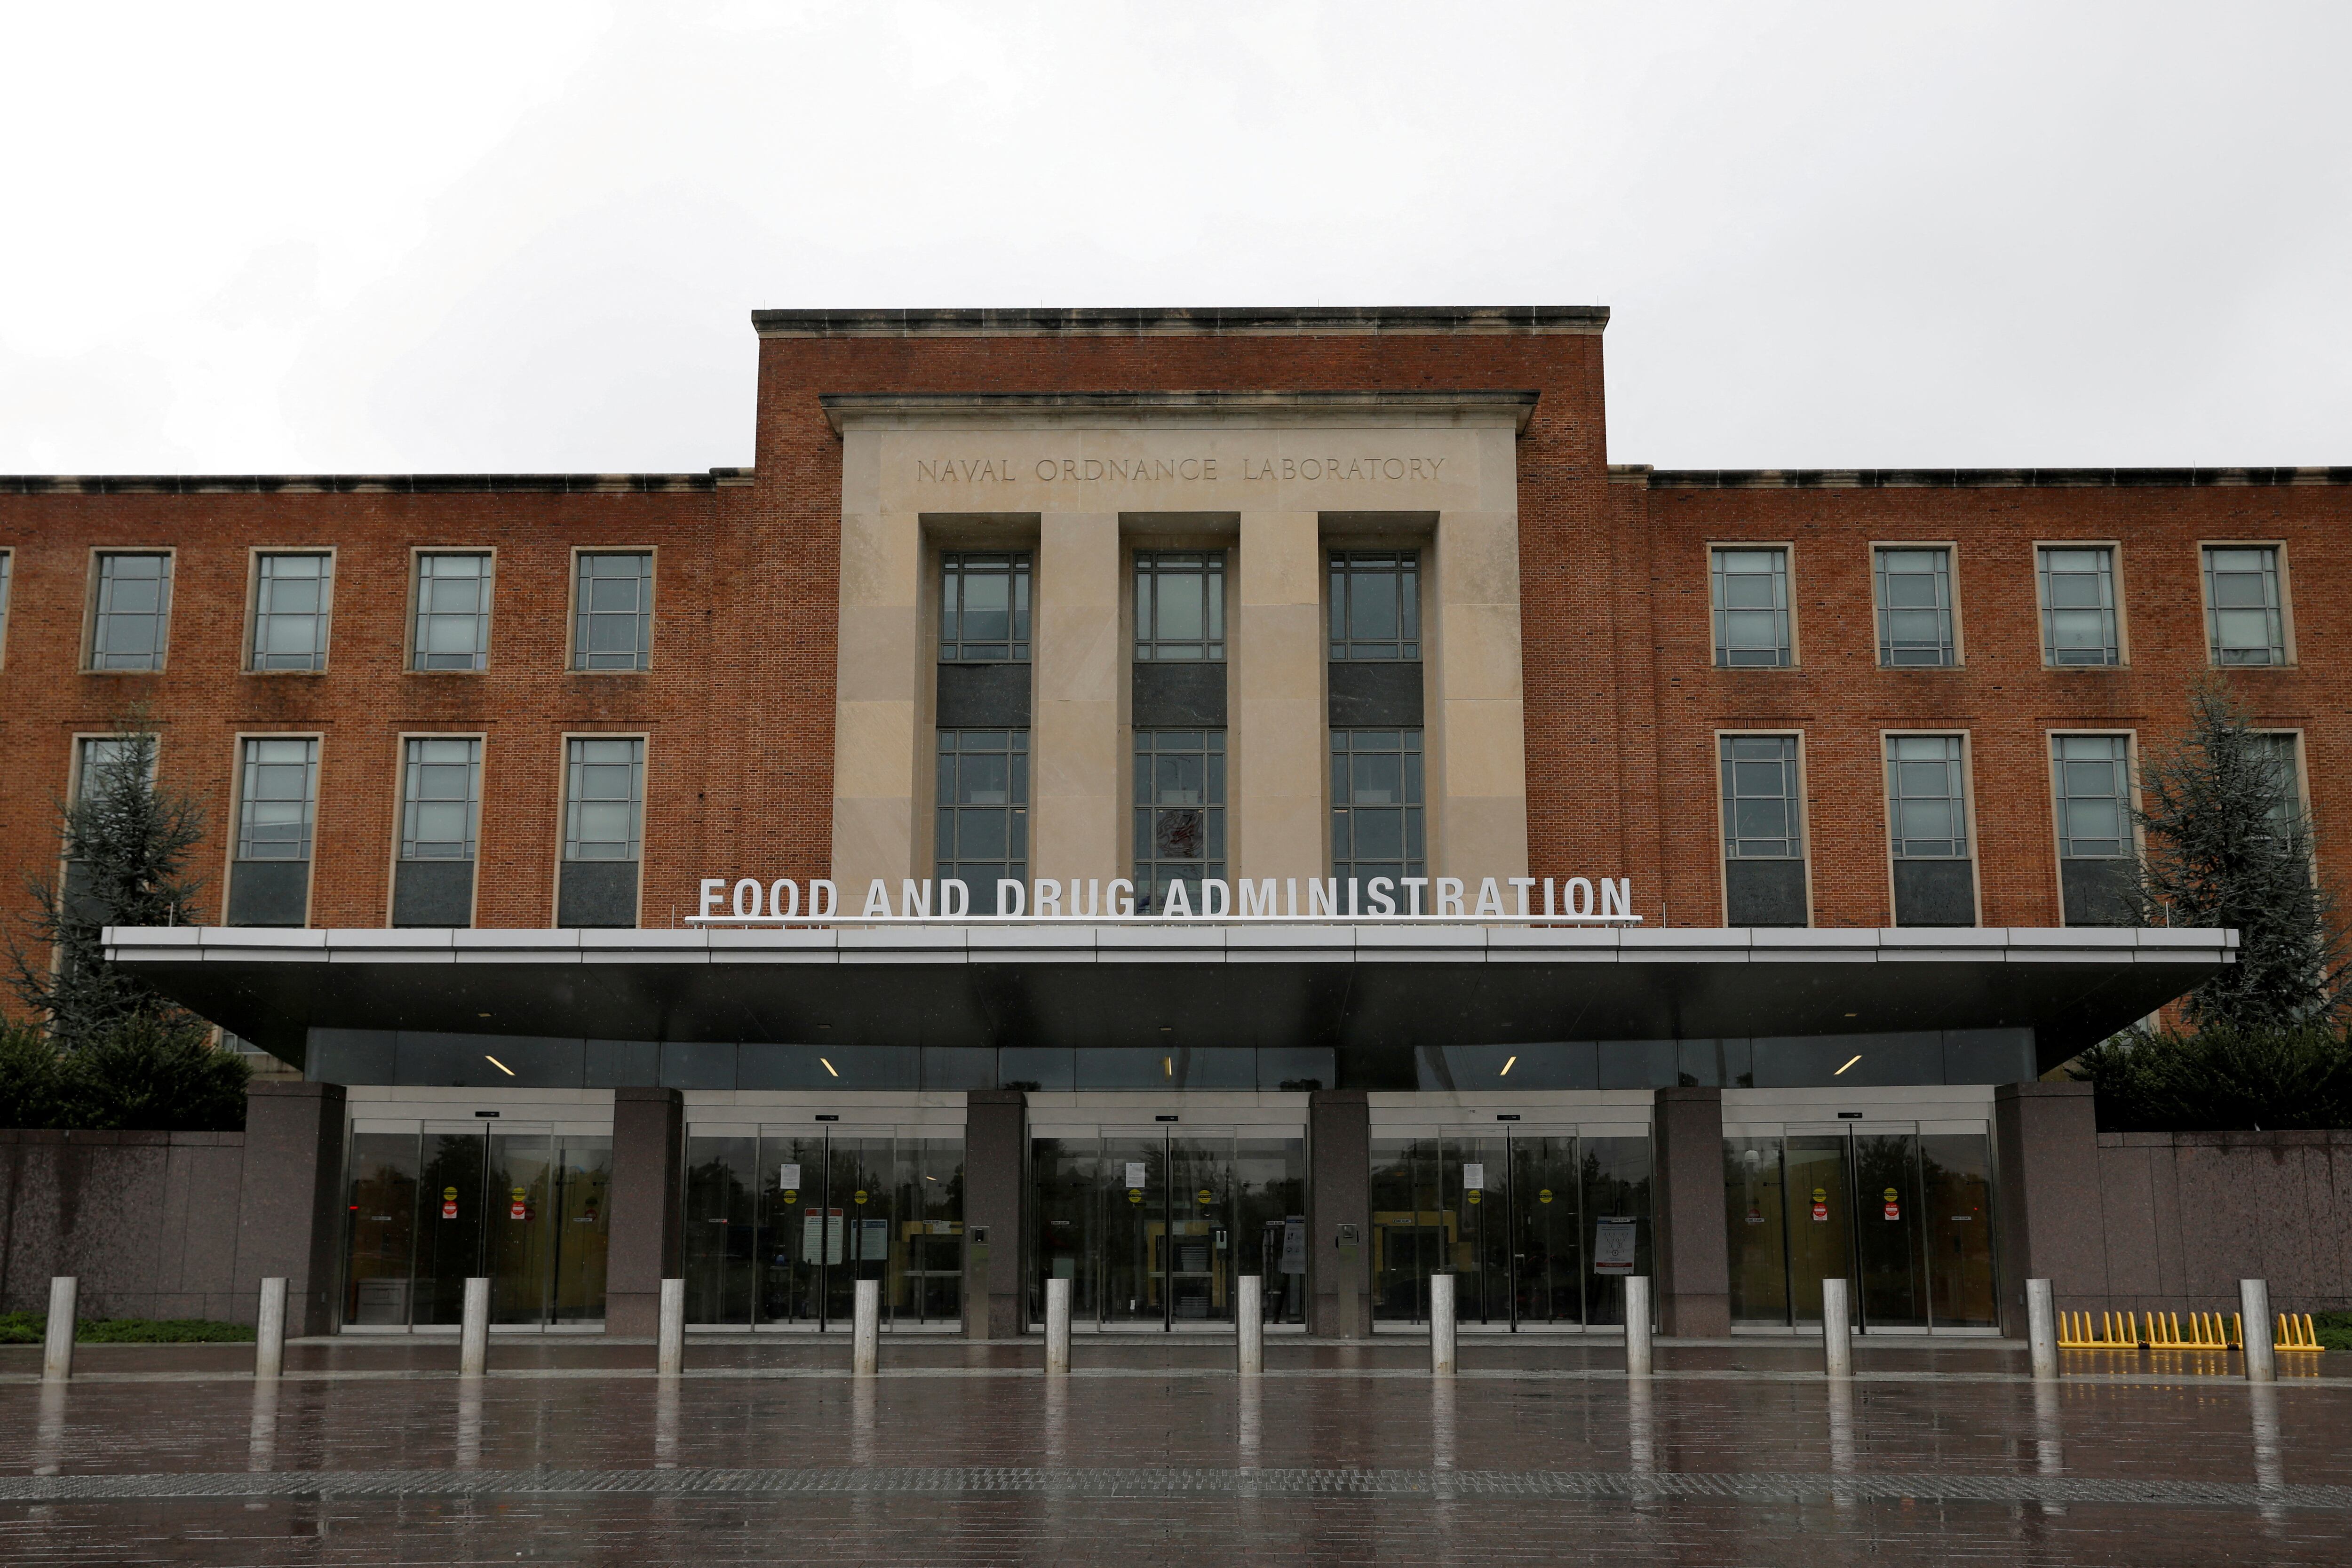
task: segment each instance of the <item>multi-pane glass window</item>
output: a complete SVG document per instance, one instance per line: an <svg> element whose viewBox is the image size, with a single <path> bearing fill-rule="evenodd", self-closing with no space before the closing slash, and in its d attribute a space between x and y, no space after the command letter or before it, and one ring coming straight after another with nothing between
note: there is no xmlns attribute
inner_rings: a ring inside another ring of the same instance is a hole
<svg viewBox="0 0 2352 1568"><path fill-rule="evenodd" d="M1720 764L1727 857L1730 858L1799 858L1803 855L1798 738L1791 735L1743 735L1720 738Z"/></svg>
<svg viewBox="0 0 2352 1568"><path fill-rule="evenodd" d="M1339 880L1426 875L1423 731L1411 731L1336 730L1330 732L1333 814L1331 870Z"/></svg>
<svg viewBox="0 0 2352 1568"><path fill-rule="evenodd" d="M564 854L567 860L635 861L640 858L644 777L645 741L637 738L574 737L569 741Z"/></svg>
<svg viewBox="0 0 2352 1568"><path fill-rule="evenodd" d="M412 668L418 670L479 670L487 667L492 583L492 557L485 552L423 552L416 557L415 611Z"/></svg>
<svg viewBox="0 0 2352 1568"><path fill-rule="evenodd" d="M13 552L0 549L0 657L5 657L5 651L13 574Z"/></svg>
<svg viewBox="0 0 2352 1568"><path fill-rule="evenodd" d="M314 738L250 738L245 742L241 773L237 858L245 860L309 860L311 857L320 742Z"/></svg>
<svg viewBox="0 0 2352 1568"><path fill-rule="evenodd" d="M1026 661L1030 658L1032 556L1026 552L948 552L941 559L941 599L939 661L942 662Z"/></svg>
<svg viewBox="0 0 2352 1568"><path fill-rule="evenodd" d="M1792 664L1788 561L1786 548L1718 548L1712 551L1711 577L1716 664L1727 668L1779 668Z"/></svg>
<svg viewBox="0 0 2352 1568"><path fill-rule="evenodd" d="M261 554L256 562L254 641L250 654L252 669L315 671L326 668L329 641L329 604L331 586L332 556L318 552Z"/></svg>
<svg viewBox="0 0 2352 1568"><path fill-rule="evenodd" d="M134 742L121 736L83 737L79 742L74 781L74 796L77 803L106 780L109 770L119 763L131 751Z"/></svg>
<svg viewBox="0 0 2352 1568"><path fill-rule="evenodd" d="M2299 735L2293 731L2263 731L2251 737L2273 770L2277 797L2268 815L2275 831L2283 834L2308 832L2303 821L2302 783L2299 763Z"/></svg>
<svg viewBox="0 0 2352 1568"><path fill-rule="evenodd" d="M472 738L410 738L405 744L400 855L404 860L441 859L470 860L476 858L482 742Z"/></svg>
<svg viewBox="0 0 2352 1568"><path fill-rule="evenodd" d="M1892 668L1934 668L1953 666L1956 660L1949 549L1940 547L1879 548L1874 553L1880 665Z"/></svg>
<svg viewBox="0 0 2352 1568"><path fill-rule="evenodd" d="M970 910L976 914L997 913L996 883L1000 879L1025 882L1027 865L1028 732L1024 730L942 730L938 733L935 854L937 879L963 880L970 890Z"/></svg>
<svg viewBox="0 0 2352 1568"><path fill-rule="evenodd" d="M1886 738L1886 764L1892 849L1896 858L1965 858L1969 852L1962 737L1955 735L1904 735Z"/></svg>
<svg viewBox="0 0 2352 1568"><path fill-rule="evenodd" d="M1135 563L1136 615L1135 658L1138 661L1221 661L1225 658L1223 588L1225 557L1223 552L1139 552Z"/></svg>
<svg viewBox="0 0 2352 1568"><path fill-rule="evenodd" d="M2116 734L2063 734L2053 737L2053 769L2061 857L2071 859L2127 858L2134 849L2129 813L2128 737Z"/></svg>
<svg viewBox="0 0 2352 1568"><path fill-rule="evenodd" d="M2278 549L2273 546L2208 546L2203 551L2209 637L2212 663L2224 666L2276 666L2287 662Z"/></svg>
<svg viewBox="0 0 2352 1568"><path fill-rule="evenodd" d="M2112 666L2121 663L2112 548L2105 546L2047 546L2038 550L2045 663L2057 666Z"/></svg>
<svg viewBox="0 0 2352 1568"><path fill-rule="evenodd" d="M1422 658L1418 603L1418 552L1411 551L1351 551L1332 552L1329 558L1329 658L1333 661L1395 660L1416 661Z"/></svg>
<svg viewBox="0 0 2352 1568"><path fill-rule="evenodd" d="M160 670L163 666L173 560L168 554L150 553L100 553L89 666L93 670Z"/></svg>
<svg viewBox="0 0 2352 1568"><path fill-rule="evenodd" d="M1225 876L1225 731L1214 730L1139 730L1135 738L1133 878L1138 914L1160 912L1168 888L1178 881L1186 885L1188 904L1196 913L1203 908L1200 880Z"/></svg>
<svg viewBox="0 0 2352 1568"><path fill-rule="evenodd" d="M649 668L652 623L653 555L648 552L583 552L576 557L575 615L572 663L576 670L636 670Z"/></svg>

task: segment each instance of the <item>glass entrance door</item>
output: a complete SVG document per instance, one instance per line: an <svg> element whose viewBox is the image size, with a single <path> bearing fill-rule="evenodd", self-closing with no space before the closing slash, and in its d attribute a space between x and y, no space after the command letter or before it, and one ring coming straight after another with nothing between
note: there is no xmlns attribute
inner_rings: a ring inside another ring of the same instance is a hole
<svg viewBox="0 0 2352 1568"><path fill-rule="evenodd" d="M846 1331L853 1318L856 1280L880 1280L885 1326L911 1328L960 1325L962 1301L962 1139L918 1127L738 1127L696 1124L688 1128L684 1244L688 1322Z"/></svg>
<svg viewBox="0 0 2352 1568"><path fill-rule="evenodd" d="M367 1128L352 1134L343 1321L352 1327L455 1326L462 1321L465 1279L488 1277L493 1323L535 1327L598 1321L604 1318L611 1140L609 1134L575 1132L547 1126L473 1122Z"/></svg>
<svg viewBox="0 0 2352 1568"><path fill-rule="evenodd" d="M1457 1322L1510 1329L1622 1323L1623 1278L1649 1271L1649 1148L1646 1137L1508 1127L1494 1131L1431 1129L1417 1135L1374 1136L1370 1185L1375 1323L1425 1324L1432 1274L1454 1274Z"/></svg>
<svg viewBox="0 0 2352 1568"><path fill-rule="evenodd" d="M1990 1210L1989 1141L1979 1124L1853 1123L1832 1128L1788 1128L1781 1135L1727 1136L1725 1146L1726 1215L1730 1241L1732 1315L1736 1322L1800 1325L1821 1321L1823 1279L1847 1278L1860 1329L1987 1328L1996 1323Z"/></svg>
<svg viewBox="0 0 2352 1568"><path fill-rule="evenodd" d="M1103 1129L1094 1137L1040 1137L1033 1142L1031 1173L1034 1210L1032 1321L1043 1321L1045 1279L1071 1280L1073 1321L1102 1329L1166 1331L1233 1322L1235 1279L1245 1273L1260 1274L1265 1321L1303 1323L1305 1306L1305 1141L1223 1129L1157 1126Z"/></svg>

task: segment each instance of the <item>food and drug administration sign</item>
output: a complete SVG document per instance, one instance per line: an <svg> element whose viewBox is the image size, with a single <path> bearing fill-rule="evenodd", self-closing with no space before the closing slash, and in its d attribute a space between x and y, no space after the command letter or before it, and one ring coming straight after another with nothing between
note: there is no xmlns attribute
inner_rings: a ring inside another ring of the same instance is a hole
<svg viewBox="0 0 2352 1568"><path fill-rule="evenodd" d="M895 892L885 879L872 879L857 912L845 912L834 880L740 876L699 878L694 923L709 925L809 924L887 921L1522 921L1631 924L1642 920L1633 912L1630 878L1434 877L1204 879L1171 884L1161 910L1138 914L1134 884L1127 879L999 879L992 884L996 913L972 914L972 886L961 879L901 879Z"/></svg>

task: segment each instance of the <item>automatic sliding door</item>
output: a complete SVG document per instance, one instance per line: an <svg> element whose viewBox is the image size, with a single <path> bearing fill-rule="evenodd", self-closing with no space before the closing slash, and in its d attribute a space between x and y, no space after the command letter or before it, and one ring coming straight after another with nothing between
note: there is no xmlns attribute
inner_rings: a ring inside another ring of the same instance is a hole
<svg viewBox="0 0 2352 1568"><path fill-rule="evenodd" d="M612 1139L607 1135L558 1133L554 1139L553 1196L550 1208L551 1322L596 1322L604 1320L608 1245L608 1213Z"/></svg>
<svg viewBox="0 0 2352 1568"><path fill-rule="evenodd" d="M1851 1194L1848 1176L1849 1136L1843 1131L1816 1134L1792 1133L1786 1138L1787 1226L1791 1322L1818 1323L1822 1320L1822 1279L1852 1275Z"/></svg>
<svg viewBox="0 0 2352 1568"><path fill-rule="evenodd" d="M343 1322L354 1326L405 1327L409 1324L419 1205L419 1134L414 1122L400 1131L354 1131L351 1143Z"/></svg>
<svg viewBox="0 0 2352 1568"><path fill-rule="evenodd" d="M414 1324L426 1326L461 1324L465 1280L482 1272L488 1198L485 1189L486 1134L478 1124L440 1128L427 1122L423 1132L424 1159L420 1183L422 1199L413 1292Z"/></svg>
<svg viewBox="0 0 2352 1568"><path fill-rule="evenodd" d="M756 1138L747 1132L697 1133L687 1138L681 1269L685 1282L687 1322L750 1326L751 1316Z"/></svg>
<svg viewBox="0 0 2352 1568"><path fill-rule="evenodd" d="M1942 1132L1923 1131L1919 1140L1922 1173L1922 1217L1927 1230L1931 1318L1937 1327L1992 1328L1998 1323L1990 1201L1990 1177L1988 1134L1981 1131Z"/></svg>
<svg viewBox="0 0 2352 1568"><path fill-rule="evenodd" d="M1168 1325L1171 1200L1166 1135L1110 1134L1104 1138L1100 1196L1101 1276L1103 1282L1097 1321L1108 1326Z"/></svg>
<svg viewBox="0 0 2352 1568"><path fill-rule="evenodd" d="M1263 1321L1275 1323L1304 1323L1307 1257L1306 1184L1303 1138L1236 1138L1234 1164L1235 1275L1255 1273L1261 1277Z"/></svg>
<svg viewBox="0 0 2352 1568"><path fill-rule="evenodd" d="M1233 1140L1229 1135L1194 1133L1170 1135L1171 1203L1168 1255L1168 1321L1171 1324L1231 1321L1232 1317L1231 1281L1234 1258Z"/></svg>
<svg viewBox="0 0 2352 1568"><path fill-rule="evenodd" d="M1578 1324L1582 1321L1582 1268L1576 1137L1564 1135L1518 1135L1510 1138L1510 1205L1513 1221L1514 1317L1516 1321L1549 1325Z"/></svg>
<svg viewBox="0 0 2352 1568"><path fill-rule="evenodd" d="M1375 1138L1371 1143L1370 1205L1374 1322L1423 1323L1428 1318L1428 1278L1444 1264L1455 1217L1444 1204L1442 1188L1443 1142L1433 1134L1400 1138Z"/></svg>
<svg viewBox="0 0 2352 1568"><path fill-rule="evenodd" d="M1915 1133L1855 1130L1852 1136L1859 1308L1864 1328L1925 1328L1927 1322L1925 1240L1919 1199L1917 1140Z"/></svg>
<svg viewBox="0 0 2352 1568"><path fill-rule="evenodd" d="M1784 1325L1789 1322L1790 1293L1781 1141L1780 1137L1727 1137L1724 1154L1726 1215L1730 1260L1730 1315L1733 1321Z"/></svg>

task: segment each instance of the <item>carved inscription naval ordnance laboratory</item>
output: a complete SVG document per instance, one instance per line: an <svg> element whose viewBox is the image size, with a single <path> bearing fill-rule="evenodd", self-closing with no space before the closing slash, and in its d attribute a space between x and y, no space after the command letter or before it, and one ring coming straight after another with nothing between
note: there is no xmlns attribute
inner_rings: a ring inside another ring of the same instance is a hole
<svg viewBox="0 0 2352 1568"><path fill-rule="evenodd" d="M980 485L1017 482L1060 483L1159 483L1190 480L1213 482L1233 478L1237 467L1234 458L1188 456L988 458L944 458L915 460L915 478L921 483ZM1444 457L1371 455L1307 457L1244 457L1238 458L1238 475L1244 482L1315 480L1370 482L1438 480L1449 458Z"/></svg>

